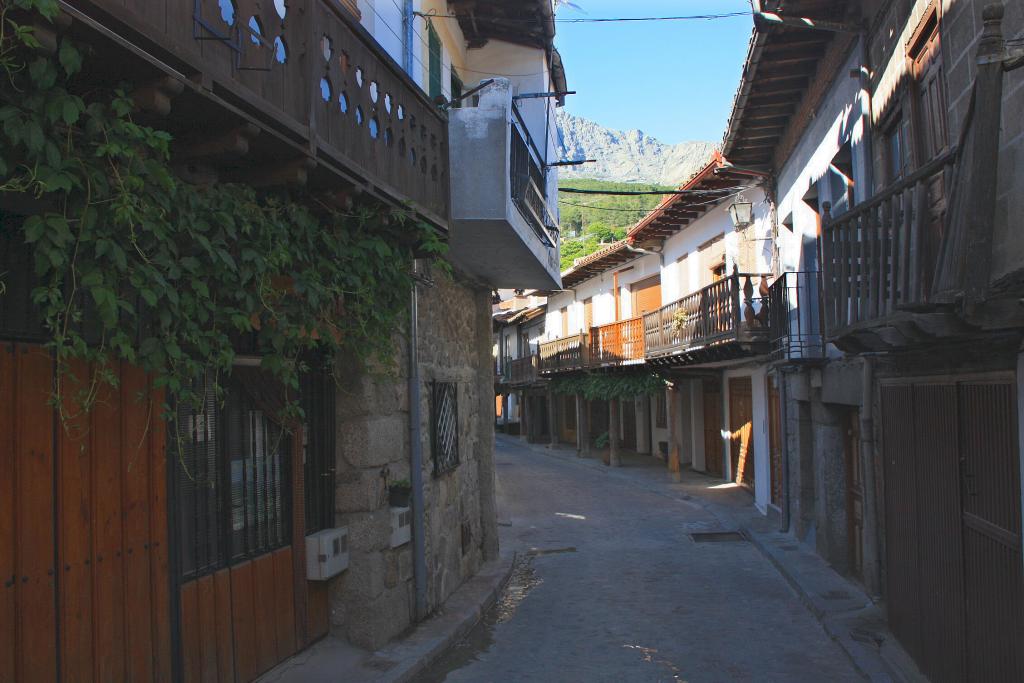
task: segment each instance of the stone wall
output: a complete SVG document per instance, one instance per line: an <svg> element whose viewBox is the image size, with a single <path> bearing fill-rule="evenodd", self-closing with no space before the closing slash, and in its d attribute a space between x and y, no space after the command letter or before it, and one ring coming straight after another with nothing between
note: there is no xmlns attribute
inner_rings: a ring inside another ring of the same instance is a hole
<svg viewBox="0 0 1024 683"><path fill-rule="evenodd" d="M418 360L420 387L420 427L423 464L428 611L433 611L486 561L497 554L494 490L490 290L435 272L433 286L419 286ZM413 543L391 548L391 509L388 503L388 483L410 478L408 326L394 337L397 351L394 367L357 371L342 359L338 361L336 488L337 525L349 527L350 568L330 584L332 632L365 649L376 649L411 626L416 620ZM452 471L435 478L431 439L431 388L434 381L457 384L459 465Z"/></svg>

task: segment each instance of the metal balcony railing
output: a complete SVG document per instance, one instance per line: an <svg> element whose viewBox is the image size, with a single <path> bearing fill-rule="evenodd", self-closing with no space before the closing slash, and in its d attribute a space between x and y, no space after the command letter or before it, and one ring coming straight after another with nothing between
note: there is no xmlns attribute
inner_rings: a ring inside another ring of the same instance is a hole
<svg viewBox="0 0 1024 683"><path fill-rule="evenodd" d="M772 358L778 360L798 361L818 359L824 355L823 330L821 324L821 300L819 286L819 273L815 271L783 272L768 289L768 324Z"/></svg>
<svg viewBox="0 0 1024 683"><path fill-rule="evenodd" d="M548 248L555 248L558 243L558 232L557 221L548 206L546 197L547 177L544 160L533 139L514 99L512 105L513 119L511 125L510 175L512 200L523 217Z"/></svg>

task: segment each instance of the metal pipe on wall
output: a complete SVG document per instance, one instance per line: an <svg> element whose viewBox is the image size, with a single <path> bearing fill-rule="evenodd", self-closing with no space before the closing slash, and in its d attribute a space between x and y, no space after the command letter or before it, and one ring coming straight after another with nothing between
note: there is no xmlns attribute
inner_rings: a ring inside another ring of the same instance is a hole
<svg viewBox="0 0 1024 683"><path fill-rule="evenodd" d="M408 397L409 401L410 476L412 487L411 503L415 601L415 613L417 621L427 617L427 575L425 553L425 512L423 484L423 458L420 401L421 401L417 343L418 337L418 291L419 261L414 263L414 279L411 293L410 312Z"/></svg>
<svg viewBox="0 0 1024 683"><path fill-rule="evenodd" d="M862 403L859 418L860 455L864 490L863 498L864 510L862 548L864 584L870 594L876 596L880 594L879 534L878 529L879 522L875 478L873 418L873 400L874 366L872 357L864 357L862 372Z"/></svg>
<svg viewBox="0 0 1024 683"><path fill-rule="evenodd" d="M790 526L791 506L791 500L789 482L788 417L787 394L787 383L785 373L780 369L778 373L779 389L779 411L781 448L781 475L782 503L780 531L788 532Z"/></svg>

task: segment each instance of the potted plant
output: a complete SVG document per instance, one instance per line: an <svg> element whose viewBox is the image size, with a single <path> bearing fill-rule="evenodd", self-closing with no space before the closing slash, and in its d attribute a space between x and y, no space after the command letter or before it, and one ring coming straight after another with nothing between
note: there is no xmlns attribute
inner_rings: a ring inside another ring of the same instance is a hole
<svg viewBox="0 0 1024 683"><path fill-rule="evenodd" d="M388 488L389 498L389 506L397 508L406 508L410 506L411 490L411 484L408 480L402 479L390 483Z"/></svg>

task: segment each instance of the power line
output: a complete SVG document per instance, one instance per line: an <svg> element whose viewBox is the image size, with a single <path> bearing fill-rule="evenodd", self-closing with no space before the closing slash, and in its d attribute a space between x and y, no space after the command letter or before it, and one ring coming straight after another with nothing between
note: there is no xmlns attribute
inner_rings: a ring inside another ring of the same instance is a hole
<svg viewBox="0 0 1024 683"><path fill-rule="evenodd" d="M559 192L575 194L594 195L631 196L644 196L648 195L661 196L685 196L692 195L697 197L720 193L724 191L740 190L745 189L750 186L734 186L730 187L698 190L667 190L663 191L659 190L644 191L614 190L595 190L572 188L559 188Z"/></svg>
<svg viewBox="0 0 1024 683"><path fill-rule="evenodd" d="M689 15L650 17L617 17L560 19L556 17L554 21L560 23L574 24L593 23L632 22L673 21L694 20L711 20L745 16L751 16L751 12L746 11L735 12ZM537 23L537 18L496 17L492 18L477 16L473 19L478 23ZM450 18L459 19L458 15L450 14L416 13L422 16L433 18Z"/></svg>

